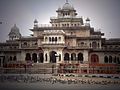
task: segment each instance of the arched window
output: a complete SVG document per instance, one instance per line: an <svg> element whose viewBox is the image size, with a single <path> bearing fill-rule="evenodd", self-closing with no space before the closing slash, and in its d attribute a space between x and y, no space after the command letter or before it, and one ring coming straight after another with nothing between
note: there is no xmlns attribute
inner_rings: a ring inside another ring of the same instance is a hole
<svg viewBox="0 0 120 90"><path fill-rule="evenodd" d="M55 42L57 42L57 37L55 37Z"/></svg>
<svg viewBox="0 0 120 90"><path fill-rule="evenodd" d="M92 42L92 46L95 50L97 47L97 43L96 42Z"/></svg>
<svg viewBox="0 0 120 90"><path fill-rule="evenodd" d="M98 55L94 54L92 55L91 56L91 63L99 63L99 59Z"/></svg>
<svg viewBox="0 0 120 90"><path fill-rule="evenodd" d="M104 62L107 63L108 63L108 57L106 55L104 58Z"/></svg>
<svg viewBox="0 0 120 90"><path fill-rule="evenodd" d="M42 63L43 63L43 53L39 53L39 62Z"/></svg>
<svg viewBox="0 0 120 90"><path fill-rule="evenodd" d="M112 63L112 56L109 56L109 63Z"/></svg>
<svg viewBox="0 0 120 90"><path fill-rule="evenodd" d="M31 56L30 53L26 53L25 61L26 59L26 61L30 61L31 60Z"/></svg>
<svg viewBox="0 0 120 90"><path fill-rule="evenodd" d="M49 39L50 43L52 41L50 36Z"/></svg>
<svg viewBox="0 0 120 90"><path fill-rule="evenodd" d="M81 46L84 46L84 42L81 42Z"/></svg>
<svg viewBox="0 0 120 90"><path fill-rule="evenodd" d="M35 53L32 54L32 59L34 62L35 64L37 61L37 54Z"/></svg>
<svg viewBox="0 0 120 90"><path fill-rule="evenodd" d="M15 57L14 55L13 60L16 61L17 59L16 55Z"/></svg>
<svg viewBox="0 0 120 90"><path fill-rule="evenodd" d="M24 42L24 45L27 46L27 42Z"/></svg>
<svg viewBox="0 0 120 90"><path fill-rule="evenodd" d="M52 42L54 42L54 37L52 37Z"/></svg>
<svg viewBox="0 0 120 90"><path fill-rule="evenodd" d="M79 60L82 64L83 60L83 54L82 53L78 53L78 62Z"/></svg>
<svg viewBox="0 0 120 90"><path fill-rule="evenodd" d="M12 56L10 56L10 61L12 61Z"/></svg>
<svg viewBox="0 0 120 90"><path fill-rule="evenodd" d="M72 61L76 60L76 55L77 54L73 53L71 55L71 60L74 60Z"/></svg>
<svg viewBox="0 0 120 90"><path fill-rule="evenodd" d="M58 54L54 51L51 51L49 55L50 55L50 63L56 63L56 54Z"/></svg>
<svg viewBox="0 0 120 90"><path fill-rule="evenodd" d="M61 41L61 37L59 37L59 41Z"/></svg>
<svg viewBox="0 0 120 90"><path fill-rule="evenodd" d="M64 59L65 61L69 61L69 53L65 53L64 55Z"/></svg>

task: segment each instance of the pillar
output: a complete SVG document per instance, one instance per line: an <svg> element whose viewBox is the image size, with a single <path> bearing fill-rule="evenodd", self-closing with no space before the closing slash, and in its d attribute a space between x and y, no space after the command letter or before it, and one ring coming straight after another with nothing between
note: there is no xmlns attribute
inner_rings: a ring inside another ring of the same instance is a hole
<svg viewBox="0 0 120 90"><path fill-rule="evenodd" d="M84 50L84 54L83 58L84 56L84 61L82 62L87 63L88 63L88 51L86 50Z"/></svg>

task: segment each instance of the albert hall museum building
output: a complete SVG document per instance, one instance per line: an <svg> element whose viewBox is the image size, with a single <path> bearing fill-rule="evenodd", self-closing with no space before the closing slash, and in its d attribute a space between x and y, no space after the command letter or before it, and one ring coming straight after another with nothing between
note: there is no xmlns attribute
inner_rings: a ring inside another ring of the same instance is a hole
<svg viewBox="0 0 120 90"><path fill-rule="evenodd" d="M16 24L12 27L8 35L9 39L5 42L1 42L0 45L0 69L4 69L3 72L9 72L14 73L14 70L21 72L21 73L25 71L29 73L68 73L89 74L120 74L120 40L119 38L109 39L103 38L104 34L100 31L95 31L93 27L90 26L90 19L86 18L85 22L83 22L83 18L78 16L77 15L75 8L68 2L66 2L62 7L57 9L56 11L57 15L56 17L51 17L50 20L50 25L40 25L36 18L34 21L34 25L32 29L30 29L33 33L32 35L24 37L20 34L19 29Z"/></svg>

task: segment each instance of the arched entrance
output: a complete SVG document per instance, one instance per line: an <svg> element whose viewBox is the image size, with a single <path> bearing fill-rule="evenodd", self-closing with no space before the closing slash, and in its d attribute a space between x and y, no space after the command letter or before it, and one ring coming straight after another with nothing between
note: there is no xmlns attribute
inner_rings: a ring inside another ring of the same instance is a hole
<svg viewBox="0 0 120 90"><path fill-rule="evenodd" d="M30 53L26 53L25 61L26 60L27 61L31 61L31 54Z"/></svg>
<svg viewBox="0 0 120 90"><path fill-rule="evenodd" d="M91 55L91 61L92 65L94 63L99 63L99 56L95 54Z"/></svg>
<svg viewBox="0 0 120 90"><path fill-rule="evenodd" d="M104 58L104 62L107 63L108 63L108 57L106 55Z"/></svg>
<svg viewBox="0 0 120 90"><path fill-rule="evenodd" d="M50 63L56 63L56 56L54 55L58 54L54 51L51 51L50 54Z"/></svg>
<svg viewBox="0 0 120 90"><path fill-rule="evenodd" d="M64 55L64 59L65 61L69 61L69 53L65 53Z"/></svg>
<svg viewBox="0 0 120 90"><path fill-rule="evenodd" d="M83 54L82 53L78 53L78 61L80 61L80 63L83 63Z"/></svg>
<svg viewBox="0 0 120 90"><path fill-rule="evenodd" d="M32 59L34 62L35 64L37 61L37 54L35 53L32 54Z"/></svg>

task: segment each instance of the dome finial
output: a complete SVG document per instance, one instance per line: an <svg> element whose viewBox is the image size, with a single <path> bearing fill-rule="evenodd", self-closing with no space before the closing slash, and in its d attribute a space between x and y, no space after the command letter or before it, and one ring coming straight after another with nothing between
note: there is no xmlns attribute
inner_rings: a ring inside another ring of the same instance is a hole
<svg viewBox="0 0 120 90"><path fill-rule="evenodd" d="M68 0L66 0L66 3L68 3Z"/></svg>

